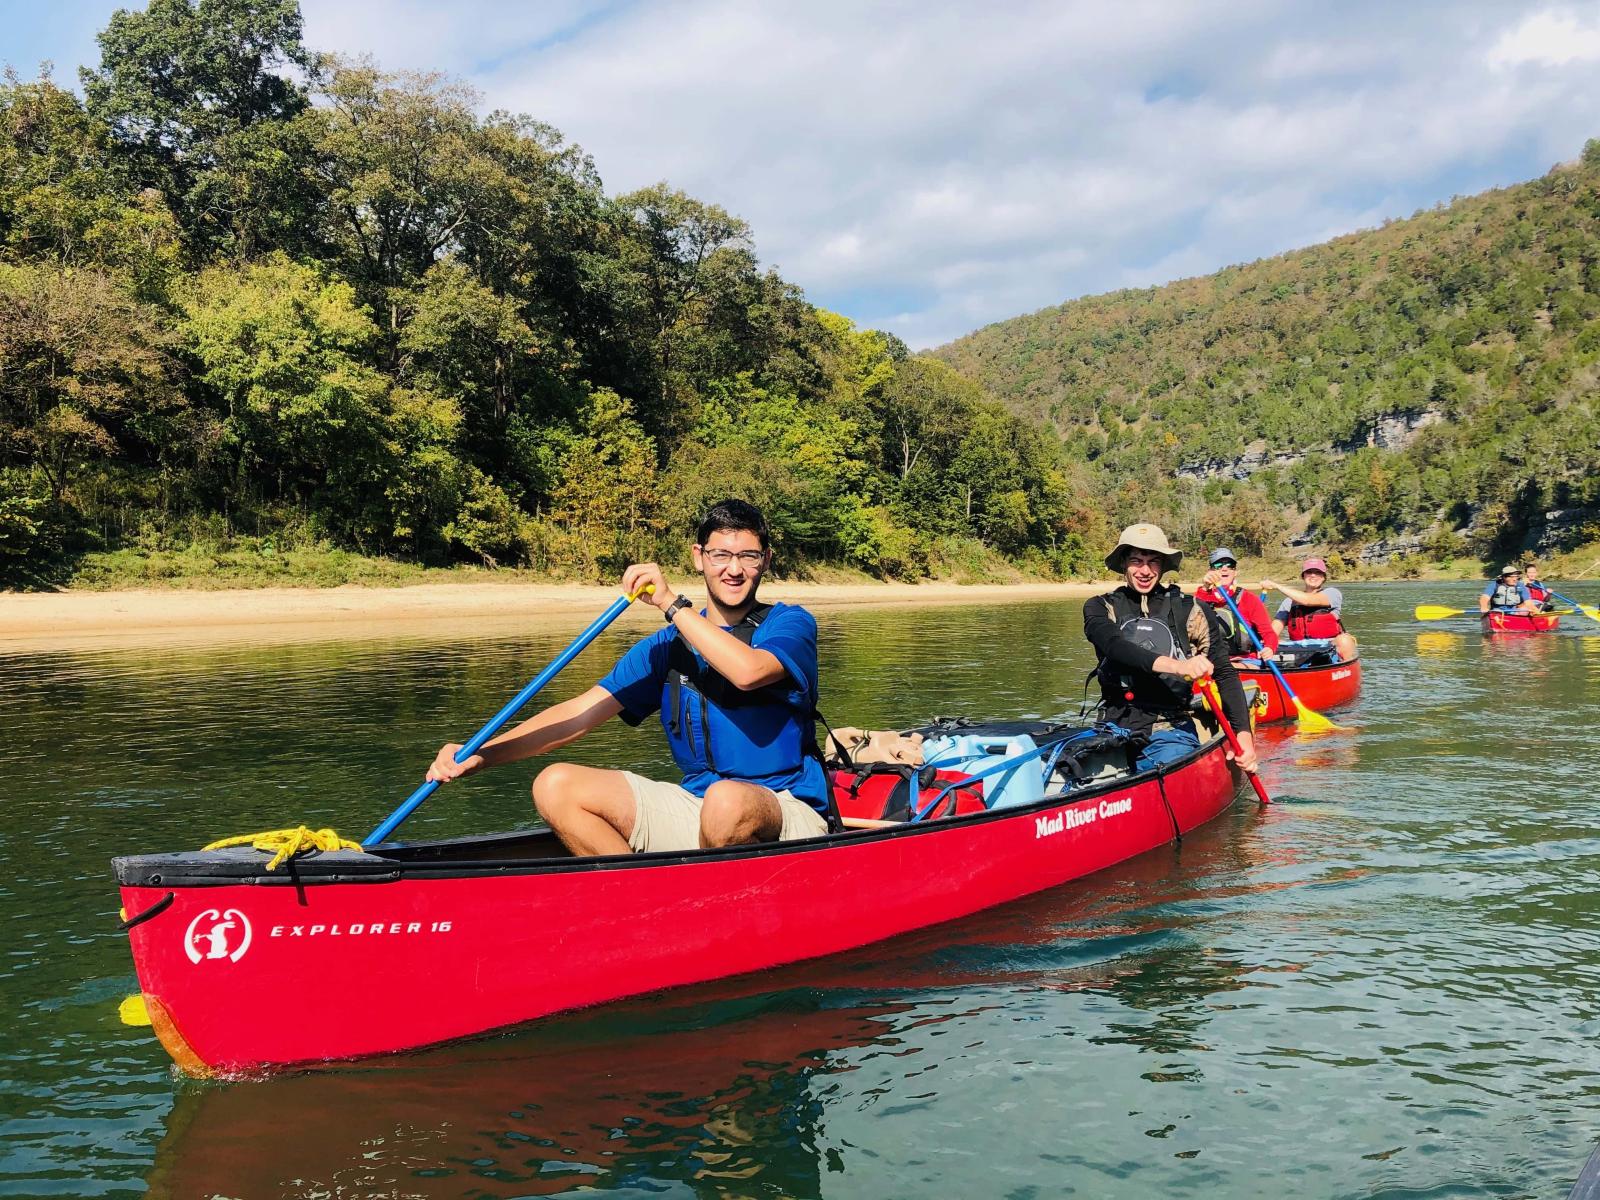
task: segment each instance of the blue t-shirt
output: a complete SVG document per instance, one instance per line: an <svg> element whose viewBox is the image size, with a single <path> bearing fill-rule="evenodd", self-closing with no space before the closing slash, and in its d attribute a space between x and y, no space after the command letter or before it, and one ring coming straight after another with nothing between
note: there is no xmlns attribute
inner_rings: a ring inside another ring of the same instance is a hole
<svg viewBox="0 0 1600 1200"><path fill-rule="evenodd" d="M813 735L810 725L818 694L817 626L814 617L805 609L776 602L752 633L751 646L772 653L785 668L786 678L771 688L784 691L781 701L718 712L710 732L690 727L700 719L697 711L668 713L669 648L680 635L669 625L637 642L598 683L622 705L622 720L635 726L654 713L659 713L675 760L684 772L682 786L701 797L713 782L725 778L755 783L775 791L787 790L825 815L828 791L823 765L812 754L793 754L792 747L809 745ZM789 762L774 770L758 761L781 745L790 747ZM707 765L702 748L709 739L718 770ZM683 642L703 667L706 660Z"/></svg>
<svg viewBox="0 0 1600 1200"><path fill-rule="evenodd" d="M1533 599L1526 585L1520 583L1515 585L1507 585L1508 591L1514 590L1517 596L1516 602L1511 604L1496 602L1492 604L1493 608L1503 611L1510 611ZM1496 593L1500 586L1498 579L1488 583L1482 594L1494 601Z"/></svg>

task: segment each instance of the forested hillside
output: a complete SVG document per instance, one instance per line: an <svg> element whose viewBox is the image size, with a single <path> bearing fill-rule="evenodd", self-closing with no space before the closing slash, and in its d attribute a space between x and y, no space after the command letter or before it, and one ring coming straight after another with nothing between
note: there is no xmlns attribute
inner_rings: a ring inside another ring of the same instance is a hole
<svg viewBox="0 0 1600 1200"><path fill-rule="evenodd" d="M1319 246L1159 288L1093 297L987 327L934 353L1020 413L1058 429L1071 459L1093 465L1116 521L1143 515L1169 522L1186 543L1226 539L1251 552L1269 552L1297 533L1369 558L1401 552L1438 560L1467 552L1488 557L1535 545L1546 550L1600 537L1600 318L1600 142L1591 141L1578 161L1525 184L1468 198Z"/></svg>
<svg viewBox="0 0 1600 1200"><path fill-rule="evenodd" d="M101 63L73 90L9 73L0 89L0 574L12 586L67 581L107 550L153 564L173 548L273 560L298 547L419 562L530 566L559 576L600 578L644 556L680 560L692 519L713 498L743 494L769 509L786 568L830 560L889 575L988 569L1001 555L1046 574L1080 568L1092 491L1047 432L986 398L947 367L807 303L798 288L759 266L751 231L735 216L665 185L610 196L585 152L531 116L480 112L478 97L448 80L321 58L303 44L296 0L151 0L147 11L117 13L100 37Z"/></svg>

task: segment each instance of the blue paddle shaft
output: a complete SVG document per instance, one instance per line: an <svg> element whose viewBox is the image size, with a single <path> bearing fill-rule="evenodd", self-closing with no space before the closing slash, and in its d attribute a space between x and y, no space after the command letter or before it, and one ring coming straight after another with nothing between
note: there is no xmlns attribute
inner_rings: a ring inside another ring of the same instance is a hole
<svg viewBox="0 0 1600 1200"><path fill-rule="evenodd" d="M1222 596L1242 628L1245 630L1263 662L1267 665L1285 692L1295 704L1298 709L1303 707L1281 671L1272 659L1267 656L1264 646L1253 628L1243 617L1238 607L1224 585L1216 589Z"/></svg>
<svg viewBox="0 0 1600 1200"><path fill-rule="evenodd" d="M632 603L633 597L625 595L620 597L541 672L520 691L453 755L457 763L463 762L474 755L536 694L618 617ZM428 780L362 841L363 849L381 843L420 806L427 800L440 785L438 781Z"/></svg>

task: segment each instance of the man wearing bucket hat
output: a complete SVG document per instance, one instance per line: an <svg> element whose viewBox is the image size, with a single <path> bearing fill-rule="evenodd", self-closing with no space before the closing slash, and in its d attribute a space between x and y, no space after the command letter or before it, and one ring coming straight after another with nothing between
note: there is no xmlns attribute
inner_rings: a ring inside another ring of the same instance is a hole
<svg viewBox="0 0 1600 1200"><path fill-rule="evenodd" d="M1227 637L1210 606L1184 594L1178 586L1161 584L1162 575L1179 567L1183 553L1171 546L1163 530L1147 522L1126 527L1105 562L1108 569L1123 574L1123 583L1111 592L1087 600L1084 610L1085 633L1098 655L1104 718L1149 737L1136 764L1140 770L1189 754L1201 741L1191 704L1193 680L1212 676L1217 684L1226 718L1237 733L1243 753L1238 765L1252 773L1257 765L1244 691L1228 654Z"/></svg>
<svg viewBox="0 0 1600 1200"><path fill-rule="evenodd" d="M1496 612L1510 612L1539 613L1542 606L1535 601L1529 588L1523 583L1521 569L1514 564L1506 564L1497 579L1489 583L1477 600L1481 613Z"/></svg>
<svg viewBox="0 0 1600 1200"><path fill-rule="evenodd" d="M1252 592L1237 585L1237 558L1229 547L1218 547L1212 551L1209 560L1209 569L1195 595L1197 599L1211 606L1229 638L1229 653L1235 657L1255 656L1258 650L1248 631L1242 627L1226 600L1231 599L1239 614L1254 633L1268 656L1274 655L1280 642L1263 602Z"/></svg>
<svg viewBox="0 0 1600 1200"><path fill-rule="evenodd" d="M1342 621L1342 592L1338 588L1326 586L1329 568L1322 557L1309 557L1301 565L1301 588L1292 588L1264 578L1261 582L1262 589L1275 589L1285 596L1274 617L1273 626L1282 639L1297 642L1330 641L1340 660L1351 661L1357 656L1357 640L1345 630Z"/></svg>

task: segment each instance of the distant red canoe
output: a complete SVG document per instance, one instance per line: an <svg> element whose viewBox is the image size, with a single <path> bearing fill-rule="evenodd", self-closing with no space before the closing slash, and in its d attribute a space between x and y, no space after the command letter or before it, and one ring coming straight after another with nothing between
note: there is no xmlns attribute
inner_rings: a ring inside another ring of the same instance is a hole
<svg viewBox="0 0 1600 1200"><path fill-rule="evenodd" d="M1358 658L1345 662L1281 669L1291 689L1307 707L1319 712L1351 702L1359 695L1362 677L1362 669ZM1297 719L1294 705L1270 670L1253 670L1240 668L1240 679L1254 683L1262 698L1257 700L1256 724L1264 724Z"/></svg>
<svg viewBox="0 0 1600 1200"><path fill-rule="evenodd" d="M1543 633L1558 629L1560 618L1558 614L1531 614L1523 612L1488 612L1482 618L1484 633Z"/></svg>
<svg viewBox="0 0 1600 1200"><path fill-rule="evenodd" d="M1232 803L1239 780L1218 739L1160 769L1048 797L1034 804L753 847L574 860L546 830L305 856L268 874L265 855L246 849L133 856L114 859L135 967L156 1034L183 1071L242 1076L293 1065L398 1052L499 1029L554 1013L839 952L959 917L1088 875L1162 845L1216 817Z"/></svg>

